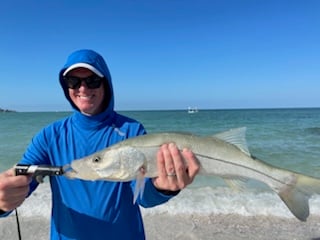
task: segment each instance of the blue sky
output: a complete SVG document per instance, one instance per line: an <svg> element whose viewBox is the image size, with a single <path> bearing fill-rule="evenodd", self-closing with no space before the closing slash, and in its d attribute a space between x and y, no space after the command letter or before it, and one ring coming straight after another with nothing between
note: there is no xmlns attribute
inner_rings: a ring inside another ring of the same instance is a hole
<svg viewBox="0 0 320 240"><path fill-rule="evenodd" d="M13 0L2 2L0 10L0 57L1 81L0 108L13 109L20 111L58 111L71 109L64 97L58 82L58 73L70 53L77 49L86 48L95 50L102 54L108 63L112 75L115 93L115 106L117 110L176 109L185 109L189 106L196 106L201 109L297 107L320 107L320 1L314 0L289 1L275 0L138 0L98 0L82 1L74 0L36 1Z"/></svg>

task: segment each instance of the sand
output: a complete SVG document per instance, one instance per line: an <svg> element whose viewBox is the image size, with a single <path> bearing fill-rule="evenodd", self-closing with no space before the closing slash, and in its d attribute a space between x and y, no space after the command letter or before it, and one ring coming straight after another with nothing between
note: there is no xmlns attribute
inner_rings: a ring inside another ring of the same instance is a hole
<svg viewBox="0 0 320 240"><path fill-rule="evenodd" d="M283 240L320 240L320 215L311 215L306 222L301 222L294 218L283 218L271 216L269 217L259 215L247 217L242 215L232 214L209 215L207 216L192 214L184 214L174 215L167 213L151 213L146 209L142 209L147 240L173 240L177 239L190 240ZM35 193L26 200L22 206L18 209L20 213L20 221L22 240L49 240L49 219L43 216L50 216L50 191L47 185L43 184L39 186L39 190L42 194ZM0 218L0 240L18 240L17 226L15 215L14 213L5 218ZM34 208L35 202L38 207ZM30 217L32 212L34 217Z"/></svg>
<svg viewBox="0 0 320 240"><path fill-rule="evenodd" d="M310 217L307 222L300 222L295 219L267 217L258 216L252 217L248 217L236 215L213 215L209 216L181 215L178 216L163 214L157 215L145 215L144 220L147 239L152 240L168 239L199 240L234 240L238 239L255 240L268 240L272 239L283 240L320 240L320 217ZM45 239L49 239L49 220L42 217L37 217L29 218L20 218L21 231L23 240ZM14 215L0 219L0 240L18 240L16 220Z"/></svg>

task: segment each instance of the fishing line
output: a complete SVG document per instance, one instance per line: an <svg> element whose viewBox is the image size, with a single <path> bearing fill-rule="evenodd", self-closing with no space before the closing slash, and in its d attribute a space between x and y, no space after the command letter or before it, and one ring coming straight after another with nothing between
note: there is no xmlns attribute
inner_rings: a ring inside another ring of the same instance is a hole
<svg viewBox="0 0 320 240"><path fill-rule="evenodd" d="M16 221L17 225L18 237L19 240L22 240L21 234L20 223L18 213L17 208L15 208Z"/></svg>

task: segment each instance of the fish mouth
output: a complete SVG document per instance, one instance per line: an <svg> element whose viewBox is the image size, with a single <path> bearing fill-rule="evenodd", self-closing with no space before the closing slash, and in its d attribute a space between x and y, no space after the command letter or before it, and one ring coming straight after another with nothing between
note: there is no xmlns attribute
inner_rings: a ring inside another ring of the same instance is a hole
<svg viewBox="0 0 320 240"><path fill-rule="evenodd" d="M72 168L70 164L68 164L64 166L63 169L64 173L63 175L71 179L77 178L78 172L74 169Z"/></svg>
<svg viewBox="0 0 320 240"><path fill-rule="evenodd" d="M89 180L91 181L96 180L100 180L101 178L95 171L90 168L85 168L82 166L78 166L77 164L73 164L69 165L69 164L63 167L64 174L63 175L68 178L71 179L76 179Z"/></svg>

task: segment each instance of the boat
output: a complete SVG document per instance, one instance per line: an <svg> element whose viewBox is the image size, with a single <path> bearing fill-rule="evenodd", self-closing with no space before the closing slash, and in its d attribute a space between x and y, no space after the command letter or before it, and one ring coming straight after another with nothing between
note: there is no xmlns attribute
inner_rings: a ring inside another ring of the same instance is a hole
<svg viewBox="0 0 320 240"><path fill-rule="evenodd" d="M189 114L193 114L198 112L198 108L196 107L188 107L188 112Z"/></svg>

